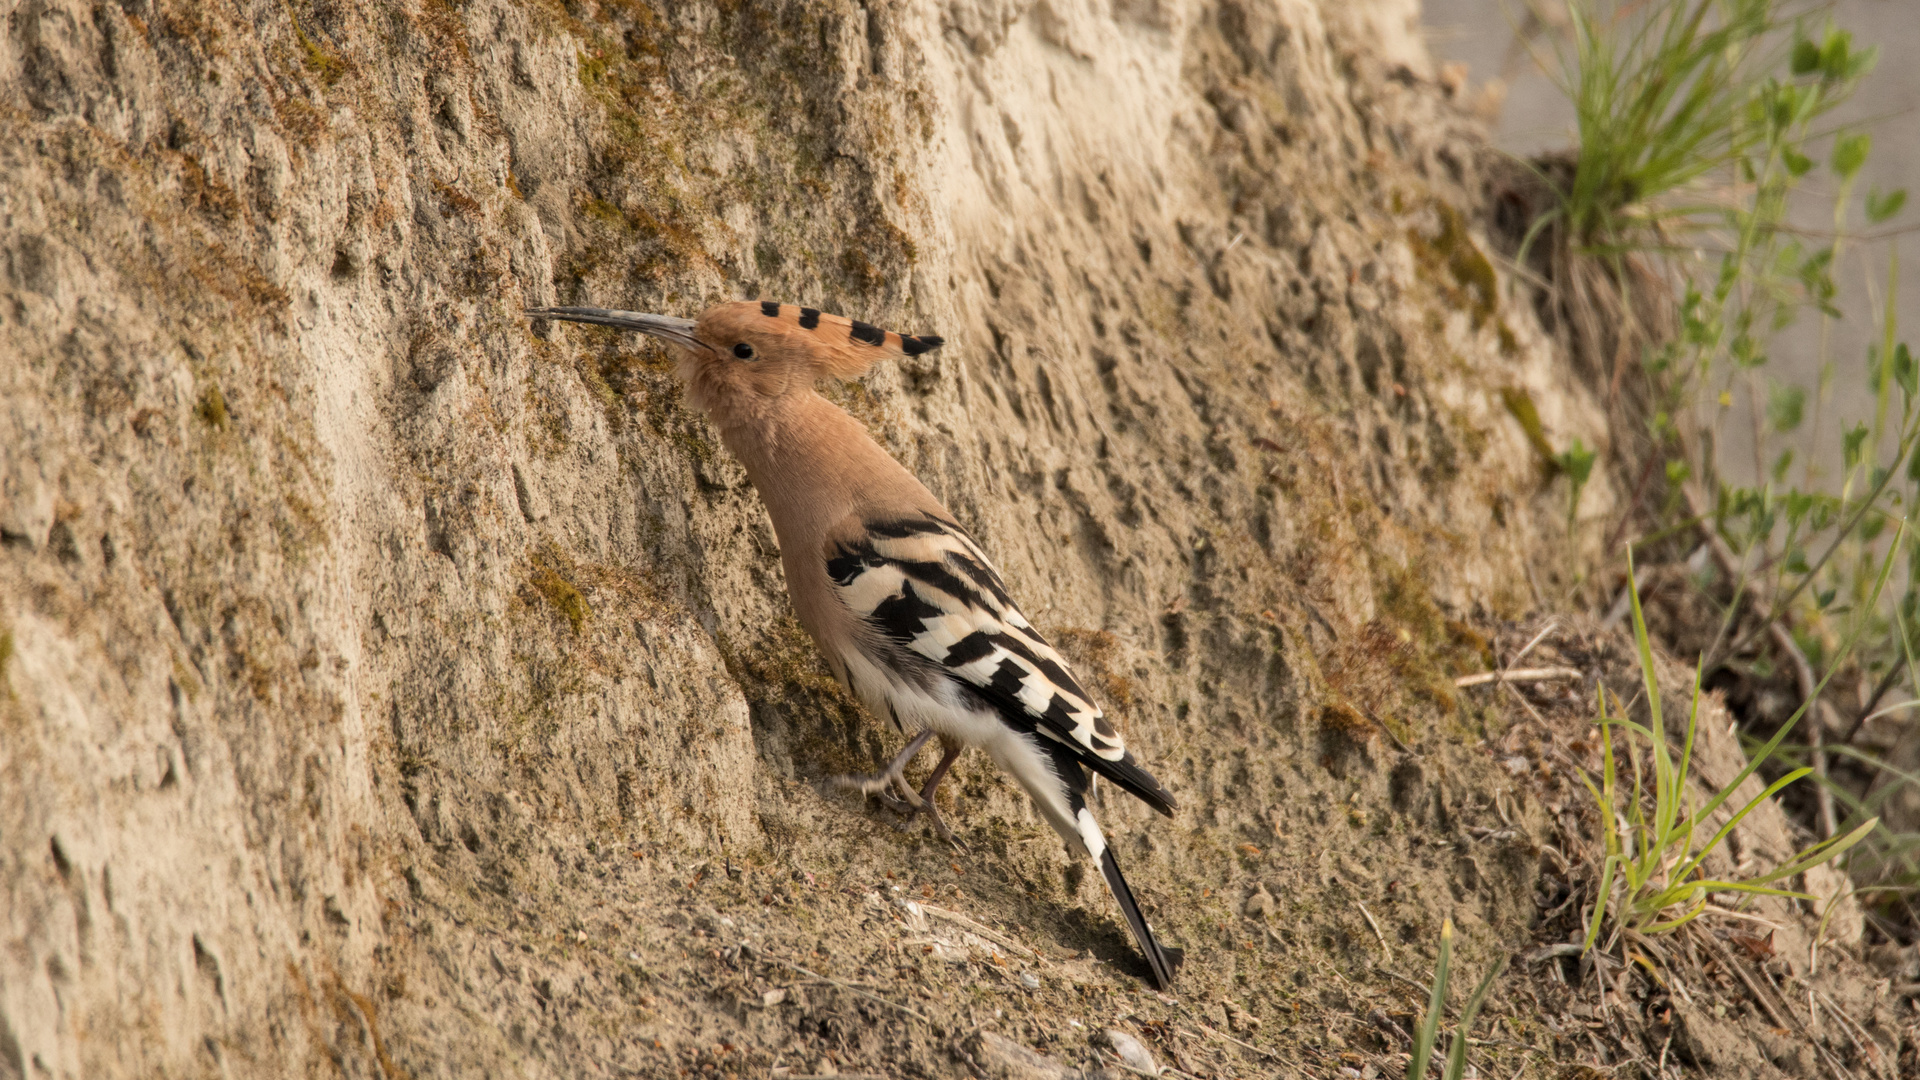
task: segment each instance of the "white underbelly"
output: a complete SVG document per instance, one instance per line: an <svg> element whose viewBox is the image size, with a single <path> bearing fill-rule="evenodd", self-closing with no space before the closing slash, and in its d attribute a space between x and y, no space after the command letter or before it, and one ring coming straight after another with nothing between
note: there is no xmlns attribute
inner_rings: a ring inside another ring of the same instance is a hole
<svg viewBox="0 0 1920 1080"><path fill-rule="evenodd" d="M1085 809L1076 816L1068 802L1066 787L1037 741L1038 737L1011 728L994 710L981 708L957 686L941 679L932 693L886 674L864 656L856 655L847 661L856 691L868 709L889 722L895 722L907 738L928 730L970 747L981 749L1028 793L1043 817L1076 850L1097 857L1106 845L1099 829Z"/></svg>
<svg viewBox="0 0 1920 1080"><path fill-rule="evenodd" d="M991 710L985 710L970 702L958 686L943 678L937 680L931 693L879 667L864 655L856 653L845 659L854 690L865 706L878 717L897 726L901 734L910 737L928 729L969 746L986 747L998 734L1014 734Z"/></svg>

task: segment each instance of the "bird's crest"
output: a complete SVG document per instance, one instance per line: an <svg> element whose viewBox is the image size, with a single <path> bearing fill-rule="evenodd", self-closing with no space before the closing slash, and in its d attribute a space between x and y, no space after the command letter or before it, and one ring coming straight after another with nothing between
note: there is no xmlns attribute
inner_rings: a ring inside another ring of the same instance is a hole
<svg viewBox="0 0 1920 1080"><path fill-rule="evenodd" d="M917 356L940 347L944 339L931 335L905 335L809 307L767 300L731 302L710 308L699 317L700 336L707 341L724 342L735 336L765 341L770 337L788 348L803 350L821 375L838 378L855 378L880 360Z"/></svg>

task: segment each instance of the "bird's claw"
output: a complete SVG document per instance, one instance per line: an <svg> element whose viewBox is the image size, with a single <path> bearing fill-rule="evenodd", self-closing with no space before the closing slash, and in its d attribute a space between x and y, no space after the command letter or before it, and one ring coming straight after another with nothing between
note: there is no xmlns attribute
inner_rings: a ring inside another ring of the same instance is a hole
<svg viewBox="0 0 1920 1080"><path fill-rule="evenodd" d="M943 841L955 849L956 853L965 854L970 852L969 846L955 836L948 828L939 814L931 798L926 798L925 803L925 811L936 835Z"/></svg>
<svg viewBox="0 0 1920 1080"><path fill-rule="evenodd" d="M876 798L886 807L894 812L910 818L918 812L919 808L887 792L869 792L871 796Z"/></svg>
<svg viewBox="0 0 1920 1080"><path fill-rule="evenodd" d="M905 768L931 736L932 732L923 732L913 740L880 772L861 776L843 775L832 778L832 783L841 788L876 798L885 806L904 817L903 828L917 815L924 812L938 837L959 852L968 852L967 846L956 838L940 816L935 801L935 793L946 772L961 751L959 745L942 737L943 757L922 788L916 791L905 779Z"/></svg>
<svg viewBox="0 0 1920 1080"><path fill-rule="evenodd" d="M919 794L905 780L903 768L881 773L857 776L843 775L834 777L832 783L841 788L877 798L890 809L900 813L910 814L920 809L922 802Z"/></svg>
<svg viewBox="0 0 1920 1080"><path fill-rule="evenodd" d="M896 773L880 773L865 775L842 775L833 777L831 783L842 789L857 792L865 796L874 796L886 801L912 806L919 802L918 794L906 782L903 775Z"/></svg>
<svg viewBox="0 0 1920 1080"><path fill-rule="evenodd" d="M924 813L936 836L960 853L967 853L971 849L953 834L937 810L931 791L916 791L906 782L903 771L899 772L879 773L859 776L843 775L834 777L831 782L838 787L877 799L882 805L906 819L901 823L902 827L910 824L913 818Z"/></svg>

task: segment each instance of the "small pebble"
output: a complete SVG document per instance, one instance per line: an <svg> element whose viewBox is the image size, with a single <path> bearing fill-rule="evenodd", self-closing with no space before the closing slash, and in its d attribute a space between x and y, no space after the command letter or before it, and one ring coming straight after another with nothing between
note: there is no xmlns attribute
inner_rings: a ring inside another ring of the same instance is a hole
<svg viewBox="0 0 1920 1080"><path fill-rule="evenodd" d="M1108 1029L1105 1033L1108 1043L1124 1065L1130 1069L1151 1076L1159 1076L1160 1068L1147 1047L1138 1039L1132 1035L1116 1029Z"/></svg>
<svg viewBox="0 0 1920 1080"><path fill-rule="evenodd" d="M1022 972L1018 975L1017 980L1021 986L1029 990L1038 990L1040 987L1040 981L1035 975L1030 972Z"/></svg>

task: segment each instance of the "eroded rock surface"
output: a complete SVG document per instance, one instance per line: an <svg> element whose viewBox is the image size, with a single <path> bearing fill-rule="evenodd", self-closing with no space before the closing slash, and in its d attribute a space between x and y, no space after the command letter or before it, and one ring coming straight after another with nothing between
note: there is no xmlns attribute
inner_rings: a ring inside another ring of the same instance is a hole
<svg viewBox="0 0 1920 1080"><path fill-rule="evenodd" d="M1104 816L1164 937L1189 948L1183 982L1209 1030L1266 1040L1301 1009L1341 1009L1323 972L1367 964L1377 938L1424 948L1449 915L1481 944L1510 938L1531 918L1537 858L1524 837L1467 861L1430 842L1493 812L1450 675L1486 663L1476 626L1523 613L1583 559L1565 540L1566 482L1543 480L1543 450L1606 443L1601 417L1484 253L1475 132L1430 80L1403 1L986 0L756 3L30 0L9 9L0 66L0 1075L596 1075L686 1067L965 1071L966 1034L999 1017L1043 1053L1162 1005L1140 992L1114 912L1009 786L969 757L947 789L971 854L956 857L818 784L892 747L833 687L787 609L773 534L743 474L680 399L657 346L576 328L538 336L520 309L557 301L689 314L715 300L766 295L947 338L945 349L833 392L959 513L1184 805L1173 823L1110 799ZM1024 954L910 930L891 891L910 891L1024 936ZM890 989L912 1017L795 972ZM1616 496L1598 476L1578 511L1606 515Z"/></svg>

